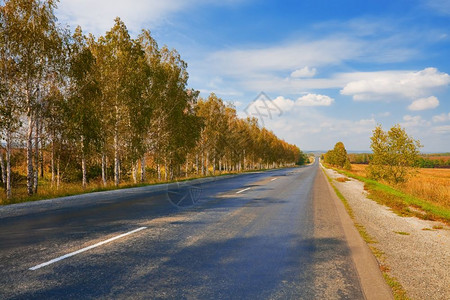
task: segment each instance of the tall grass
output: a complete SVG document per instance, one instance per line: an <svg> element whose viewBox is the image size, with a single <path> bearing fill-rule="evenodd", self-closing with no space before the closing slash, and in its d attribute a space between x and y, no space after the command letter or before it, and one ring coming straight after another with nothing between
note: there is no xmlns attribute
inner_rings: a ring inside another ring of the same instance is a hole
<svg viewBox="0 0 450 300"><path fill-rule="evenodd" d="M391 185L366 178L365 165L352 165L352 171L336 170L341 173L359 180L365 183L365 189L369 191L369 198L381 204L391 207L393 211L402 216L415 216L423 219L436 220L440 220L450 225L450 208L446 205L448 198L446 200L445 188L448 188L448 179L446 175L442 176L442 170L420 170L416 176L412 178L406 183L395 185ZM439 193L441 193L441 187L444 187L444 194L443 198L435 198L436 188L421 189L425 192L422 197L415 195L418 191L414 184L421 181L429 182L433 185L437 185ZM408 188L415 190L408 190ZM432 178L434 175L435 179Z"/></svg>
<svg viewBox="0 0 450 300"><path fill-rule="evenodd" d="M419 169L417 173L409 178L407 182L391 186L405 193L422 199L428 202L445 208L450 209L450 169L438 169L422 168L424 169ZM366 171L367 165L359 165L353 164L351 172L356 175L366 177Z"/></svg>

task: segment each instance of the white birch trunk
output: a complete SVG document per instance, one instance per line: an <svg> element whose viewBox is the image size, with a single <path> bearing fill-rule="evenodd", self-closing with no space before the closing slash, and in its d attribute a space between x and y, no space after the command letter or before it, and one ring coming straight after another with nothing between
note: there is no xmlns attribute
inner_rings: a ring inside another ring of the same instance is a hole
<svg viewBox="0 0 450 300"><path fill-rule="evenodd" d="M40 178L43 179L44 179L44 154L42 142L42 138L41 139L40 159ZM42 136L42 131L41 134Z"/></svg>
<svg viewBox="0 0 450 300"><path fill-rule="evenodd" d="M0 165L2 176L1 178L3 186L4 185L6 185L6 174L5 163L3 155L3 151L0 151Z"/></svg>
<svg viewBox="0 0 450 300"><path fill-rule="evenodd" d="M57 162L57 173L56 171L57 177L57 188L59 191L60 183L60 178L61 180L60 175L60 157L58 157Z"/></svg>
<svg viewBox="0 0 450 300"><path fill-rule="evenodd" d="M137 184L137 162L138 161L132 163L132 173L133 183L136 184Z"/></svg>
<svg viewBox="0 0 450 300"><path fill-rule="evenodd" d="M52 189L54 187L55 179L55 169L54 158L55 154L54 143L54 136L52 139L51 162L51 185Z"/></svg>
<svg viewBox="0 0 450 300"><path fill-rule="evenodd" d="M86 167L86 161L84 153L82 153L81 163L82 167L82 187L85 188L86 188L87 184Z"/></svg>
<svg viewBox="0 0 450 300"><path fill-rule="evenodd" d="M39 166L39 124L38 119L36 116L35 125L36 128L34 140L35 138L35 145L34 143L35 149L34 156L35 164L34 181L33 186L35 195L38 191L38 186Z"/></svg>
<svg viewBox="0 0 450 300"><path fill-rule="evenodd" d="M103 186L107 187L107 182L106 165L106 156L103 152L102 155L102 160L101 158L102 164L102 178Z"/></svg>
<svg viewBox="0 0 450 300"><path fill-rule="evenodd" d="M205 176L205 161L203 152L202 151L201 162L201 172L202 176Z"/></svg>
<svg viewBox="0 0 450 300"><path fill-rule="evenodd" d="M115 129L114 138L114 182L115 186L118 186L120 182L119 171L119 156L118 141L118 137L117 128Z"/></svg>
<svg viewBox="0 0 450 300"><path fill-rule="evenodd" d="M141 182L145 182L146 178L146 168L145 170L146 165L145 154L144 154L141 159L141 176L140 180Z"/></svg>
<svg viewBox="0 0 450 300"><path fill-rule="evenodd" d="M209 162L210 164L209 159L209 151L207 151L206 154L206 161L205 172L207 176L209 173Z"/></svg>
<svg viewBox="0 0 450 300"><path fill-rule="evenodd" d="M85 189L87 185L86 166L85 152L84 145L84 138L82 135L81 140L81 157L82 175L82 185L83 189Z"/></svg>
<svg viewBox="0 0 450 300"><path fill-rule="evenodd" d="M198 154L196 154L196 173L198 176L199 172L199 163Z"/></svg>
<svg viewBox="0 0 450 300"><path fill-rule="evenodd" d="M7 199L11 199L12 195L12 181L11 162L11 142L12 144L11 137L11 132L12 131L8 130L6 138L6 193Z"/></svg>
<svg viewBox="0 0 450 300"><path fill-rule="evenodd" d="M28 108L28 122L27 143L27 192L30 197L33 193L33 146L32 142L33 130L33 119L31 115L31 108Z"/></svg>
<svg viewBox="0 0 450 300"><path fill-rule="evenodd" d="M164 176L166 182L168 180L168 176L167 163L165 159L164 164Z"/></svg>

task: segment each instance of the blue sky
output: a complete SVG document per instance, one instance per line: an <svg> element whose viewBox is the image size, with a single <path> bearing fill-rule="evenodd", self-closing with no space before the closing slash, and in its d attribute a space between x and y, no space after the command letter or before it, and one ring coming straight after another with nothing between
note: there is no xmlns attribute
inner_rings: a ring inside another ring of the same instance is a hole
<svg viewBox="0 0 450 300"><path fill-rule="evenodd" d="M349 1L309 0L298 1L214 0L138 0L118 1L62 0L57 11L59 21L73 28L80 24L85 32L101 35L113 25L113 19L118 15L124 20L132 35L137 35L142 28L150 29L159 44L177 49L188 64L189 86L201 91L202 97L214 92L225 100L234 103L241 117L249 115L260 117L263 124L290 143L295 143L303 150L330 149L338 141L343 141L348 150L369 150L371 132L378 123L386 129L399 122L414 138L421 140L424 152L441 152L450 150L450 0L405 0ZM263 91L270 99L255 99Z"/></svg>

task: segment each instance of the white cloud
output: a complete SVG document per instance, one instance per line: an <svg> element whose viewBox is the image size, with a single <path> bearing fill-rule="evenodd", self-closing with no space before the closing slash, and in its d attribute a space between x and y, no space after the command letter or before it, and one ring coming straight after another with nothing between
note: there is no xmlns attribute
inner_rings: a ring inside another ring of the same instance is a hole
<svg viewBox="0 0 450 300"><path fill-rule="evenodd" d="M316 75L317 71L317 69L315 68L310 68L307 66L306 66L291 73L291 77L296 78L314 77Z"/></svg>
<svg viewBox="0 0 450 300"><path fill-rule="evenodd" d="M408 106L408 109L414 111L418 111L430 109L433 109L439 106L439 101L436 97L432 96L425 98L421 98L414 101Z"/></svg>
<svg viewBox="0 0 450 300"><path fill-rule="evenodd" d="M296 101L280 96L273 100L273 103L283 111L291 111L294 107L315 106L330 106L334 101L334 99L329 97L330 96L315 94L308 94L298 98Z"/></svg>
<svg viewBox="0 0 450 300"><path fill-rule="evenodd" d="M437 123L440 122L445 122L450 121L450 113L446 114L447 113L441 113L443 114L433 116L432 118L433 122Z"/></svg>
<svg viewBox="0 0 450 300"><path fill-rule="evenodd" d="M242 106L244 104L240 101L236 100L237 101L231 101L230 103L236 107L237 108Z"/></svg>
<svg viewBox="0 0 450 300"><path fill-rule="evenodd" d="M334 89L339 89L342 95L353 96L354 100L364 101L373 100L391 101L403 99L408 100L414 100L422 97L426 97L436 90L445 88L450 82L450 76L446 73L440 72L434 68L429 68L421 71L407 71L391 70L375 72L359 72L337 73L325 78L294 78L290 77L286 78L262 72L256 74L250 73L241 73L237 78L236 84L245 90L258 91L263 90L267 92L282 94L295 94L307 90Z"/></svg>
<svg viewBox="0 0 450 300"><path fill-rule="evenodd" d="M293 100L282 97L284 96L280 96L276 98L272 101L283 111L289 111L295 106L295 102Z"/></svg>
<svg viewBox="0 0 450 300"><path fill-rule="evenodd" d="M426 6L436 11L437 13L445 15L450 15L450 1L448 0L424 0Z"/></svg>
<svg viewBox="0 0 450 300"><path fill-rule="evenodd" d="M343 61L359 56L363 48L361 43L348 38L326 38L321 40L309 41L294 41L289 43L276 46L250 49L224 50L216 52L210 55L204 63L210 66L214 66L222 73L239 76L256 76L264 71L285 71L312 65L318 66L334 64L338 64Z"/></svg>
<svg viewBox="0 0 450 300"><path fill-rule="evenodd" d="M69 1L60 2L56 13L59 20L74 27L80 25L84 31L90 32L99 35L103 34L112 27L114 19L118 16L125 22L130 30L138 31L142 28L141 25L149 21L155 24L164 20L166 16L183 8L188 5L188 1L174 0L161 1L155 0L139 0L117 1L98 0L94 1L88 0Z"/></svg>
<svg viewBox="0 0 450 300"><path fill-rule="evenodd" d="M341 94L353 96L354 101L375 100L396 100L390 98L400 98L413 99L424 95L437 88L446 86L450 84L450 76L446 73L439 72L436 68L428 68L415 72L396 71L378 72L367 73L367 78L360 80L350 82L341 90Z"/></svg>
<svg viewBox="0 0 450 300"><path fill-rule="evenodd" d="M276 116L280 116L286 112L295 111L299 110L296 108L308 106L310 107L315 106L330 106L335 100L325 95L311 94L307 94L307 95L300 97L295 101L285 97L279 96L273 100L267 99L259 99L253 102L246 107L246 112L252 116L261 118L267 117L272 118Z"/></svg>
<svg viewBox="0 0 450 300"><path fill-rule="evenodd" d="M376 120L373 118L369 119L362 119L356 122L357 125L370 125L375 126L376 124Z"/></svg>
<svg viewBox="0 0 450 300"><path fill-rule="evenodd" d="M418 127L429 126L430 124L431 123L423 119L422 118L421 116L417 116L405 115L403 118L404 122L403 122L399 125L401 125L404 127Z"/></svg>
<svg viewBox="0 0 450 300"><path fill-rule="evenodd" d="M308 94L299 98L295 102L297 106L330 106L334 101L334 99L329 97L329 96L324 95L312 94Z"/></svg>
<svg viewBox="0 0 450 300"><path fill-rule="evenodd" d="M433 128L433 131L439 134L449 134L450 132L450 125L446 125L442 126L438 126Z"/></svg>
<svg viewBox="0 0 450 300"><path fill-rule="evenodd" d="M60 22L69 24L72 27L81 26L84 31L92 33L96 35L102 35L113 26L114 19L119 16L126 24L129 30L135 33L139 33L146 26L156 26L166 21L168 17L172 14L195 5L204 4L213 4L217 5L217 2L210 0L130 0L126 1L114 0L64 0L59 3L56 11L56 15ZM220 2L220 5L236 4L240 0L225 0Z"/></svg>
<svg viewBox="0 0 450 300"><path fill-rule="evenodd" d="M369 149L369 138L372 131L376 124L375 118L365 118L354 120L348 120L344 118L335 117L327 115L317 107L302 107L295 105L295 101L287 99L283 97L278 97L274 100L280 108L286 103L288 110L283 110L283 114L264 119L264 125L269 129L273 130L277 135L282 137L287 141L291 143L295 143L303 149L313 150L318 149L326 150L332 148L337 141L342 140L348 149L359 150Z"/></svg>

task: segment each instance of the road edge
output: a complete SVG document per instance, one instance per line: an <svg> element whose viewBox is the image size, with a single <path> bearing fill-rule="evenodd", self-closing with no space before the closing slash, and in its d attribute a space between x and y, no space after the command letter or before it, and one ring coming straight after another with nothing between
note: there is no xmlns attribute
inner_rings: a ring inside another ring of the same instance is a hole
<svg viewBox="0 0 450 300"><path fill-rule="evenodd" d="M391 288L387 284L384 279L377 260L367 244L360 235L354 224L354 222L348 214L343 203L339 199L331 185L327 179L323 169L321 168L320 176L324 176L329 191L339 216L351 255L353 261L359 278L364 295L367 300L375 300L394 299Z"/></svg>

